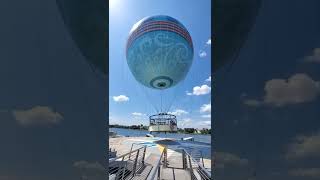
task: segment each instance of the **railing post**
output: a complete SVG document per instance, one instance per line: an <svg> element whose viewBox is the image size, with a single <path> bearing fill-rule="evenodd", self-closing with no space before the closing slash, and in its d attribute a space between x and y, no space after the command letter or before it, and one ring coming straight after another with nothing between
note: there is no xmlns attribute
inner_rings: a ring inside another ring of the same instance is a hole
<svg viewBox="0 0 320 180"><path fill-rule="evenodd" d="M191 161L190 156L189 154L188 157L190 168L190 174L192 178L193 176L193 170Z"/></svg>
<svg viewBox="0 0 320 180"><path fill-rule="evenodd" d="M200 151L201 158L203 167L205 168L203 157L202 151Z"/></svg>
<svg viewBox="0 0 320 180"><path fill-rule="evenodd" d="M147 146L144 147L144 148L142 160L142 164L144 165L144 163L146 151Z"/></svg>
<svg viewBox="0 0 320 180"><path fill-rule="evenodd" d="M164 167L168 168L167 167L167 147L165 147L164 150Z"/></svg>
<svg viewBox="0 0 320 180"><path fill-rule="evenodd" d="M130 148L129 160L131 160L130 157L131 159L131 154L133 147L133 145L136 143L132 143L131 150Z"/></svg>
<svg viewBox="0 0 320 180"><path fill-rule="evenodd" d="M161 166L159 164L158 169L158 171L157 180L160 180L160 175L161 171L160 170Z"/></svg>
<svg viewBox="0 0 320 180"><path fill-rule="evenodd" d="M124 161L124 157L123 157L119 167L116 175L116 179L120 179L121 174L123 166L124 166L123 161Z"/></svg>
<svg viewBox="0 0 320 180"><path fill-rule="evenodd" d="M141 149L138 149L135 159L132 172L133 172L132 177L134 177L134 176L136 172L135 173L137 164L138 161L138 158L140 150Z"/></svg>
<svg viewBox="0 0 320 180"><path fill-rule="evenodd" d="M151 170L151 171L148 176L146 180L160 180L161 176L161 167L164 156L164 152L163 150L159 158L159 159L156 160L157 164L156 162L156 166L154 166Z"/></svg>
<svg viewBox="0 0 320 180"><path fill-rule="evenodd" d="M186 161L186 154L184 149L182 149L182 159L183 165L183 169L186 169L186 164L187 166Z"/></svg>
<svg viewBox="0 0 320 180"><path fill-rule="evenodd" d="M121 176L121 180L125 179L124 178L125 173L127 166L128 161L126 161L125 166L124 165L123 170Z"/></svg>

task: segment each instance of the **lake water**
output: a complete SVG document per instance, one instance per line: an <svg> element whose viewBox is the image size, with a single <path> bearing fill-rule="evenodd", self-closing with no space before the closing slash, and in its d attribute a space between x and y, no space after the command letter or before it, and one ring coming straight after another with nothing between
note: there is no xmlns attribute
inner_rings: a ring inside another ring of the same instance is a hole
<svg viewBox="0 0 320 180"><path fill-rule="evenodd" d="M191 151L194 149L201 150L202 154L203 154L204 158L210 158L211 160L211 135L188 134L172 133L154 133L152 134L156 137L167 138L172 138L177 139L177 143L178 141L182 147ZM116 132L118 135L136 137L146 137L144 136L150 132L143 130L124 129L120 128L110 128L110 131ZM187 137L192 137L194 138L194 142L188 141L181 141L181 138L185 138Z"/></svg>
<svg viewBox="0 0 320 180"><path fill-rule="evenodd" d="M195 141L200 142L207 143L211 144L211 135L192 134L171 133L170 133L153 133L151 134L157 137L168 138L172 138L179 139L189 137L193 137ZM130 129L114 128L110 128L110 131L116 132L119 135L128 136L132 136L141 137L139 136L145 137L146 134L149 134L149 132L145 130L136 130Z"/></svg>

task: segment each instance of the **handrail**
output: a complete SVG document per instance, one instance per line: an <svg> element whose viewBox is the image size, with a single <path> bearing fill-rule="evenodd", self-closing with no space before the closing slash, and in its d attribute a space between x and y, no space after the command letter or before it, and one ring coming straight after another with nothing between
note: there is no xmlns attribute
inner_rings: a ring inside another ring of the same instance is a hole
<svg viewBox="0 0 320 180"><path fill-rule="evenodd" d="M211 173L202 165L197 161L183 148L182 149L186 154L186 155L190 157L192 161L193 161L197 164L195 165L198 165L201 169L206 175L207 176L211 178Z"/></svg>
<svg viewBox="0 0 320 180"><path fill-rule="evenodd" d="M110 158L109 161L109 163L116 161L118 159L122 158L135 152L139 150L144 148L145 147L141 147L139 148L134 150L120 156L114 158Z"/></svg>
<svg viewBox="0 0 320 180"><path fill-rule="evenodd" d="M183 151L182 152L183 162L183 169L189 169L192 179L197 179L195 175L195 173L199 174L202 180L203 179L207 179L205 180L211 179L211 173L204 167L205 166L193 158L188 151L184 148L178 148ZM160 173L163 158L165 160L164 165L166 165L166 146L159 156L155 160L156 163L152 168L146 180L156 180L154 179L160 180L161 172ZM109 163L111 163L121 159L122 159L122 162L126 156L130 156L136 152L135 157L136 157L133 163L132 175L130 172L130 175L134 176L136 172L136 165L138 157L143 148L146 148L146 146L142 147L138 148L120 156L115 158L111 158L109 159ZM142 164L144 164L145 149L144 150L142 157ZM122 176L124 176L124 173L122 173ZM189 165L190 169L188 167Z"/></svg>
<svg viewBox="0 0 320 180"><path fill-rule="evenodd" d="M154 180L156 174L158 173L158 177L161 177L160 176L160 167L162 158L164 154L164 152L163 150L158 161L155 167L153 167L149 174L149 175L147 179L148 180ZM156 178L158 179L160 178Z"/></svg>
<svg viewBox="0 0 320 180"><path fill-rule="evenodd" d="M132 143L130 150L130 152L132 152L133 146L136 145L141 145L142 147L146 146L139 143ZM130 153L129 158L130 160L131 155Z"/></svg>

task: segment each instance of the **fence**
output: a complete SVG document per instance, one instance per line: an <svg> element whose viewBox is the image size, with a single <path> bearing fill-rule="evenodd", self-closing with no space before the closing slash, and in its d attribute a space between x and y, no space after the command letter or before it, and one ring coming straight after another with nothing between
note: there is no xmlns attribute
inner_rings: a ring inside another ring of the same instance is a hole
<svg viewBox="0 0 320 180"><path fill-rule="evenodd" d="M128 153L127 153L115 158L109 159L109 179L112 180L124 180L133 178L144 166L144 162L146 150L146 146L133 150Z"/></svg>

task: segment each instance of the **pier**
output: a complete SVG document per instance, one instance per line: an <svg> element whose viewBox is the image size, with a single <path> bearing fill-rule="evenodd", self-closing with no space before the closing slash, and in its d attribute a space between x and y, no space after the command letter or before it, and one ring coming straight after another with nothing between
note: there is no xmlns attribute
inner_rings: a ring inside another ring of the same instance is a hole
<svg viewBox="0 0 320 180"><path fill-rule="evenodd" d="M118 138L112 138L109 140L110 144L110 150L117 156L109 158L109 179L115 180L124 179L129 179L133 180L137 179L142 180L211 180L211 160L202 158L200 153L188 152L187 150L176 145L176 142L172 140L164 138L158 139L147 137L120 137Z"/></svg>

